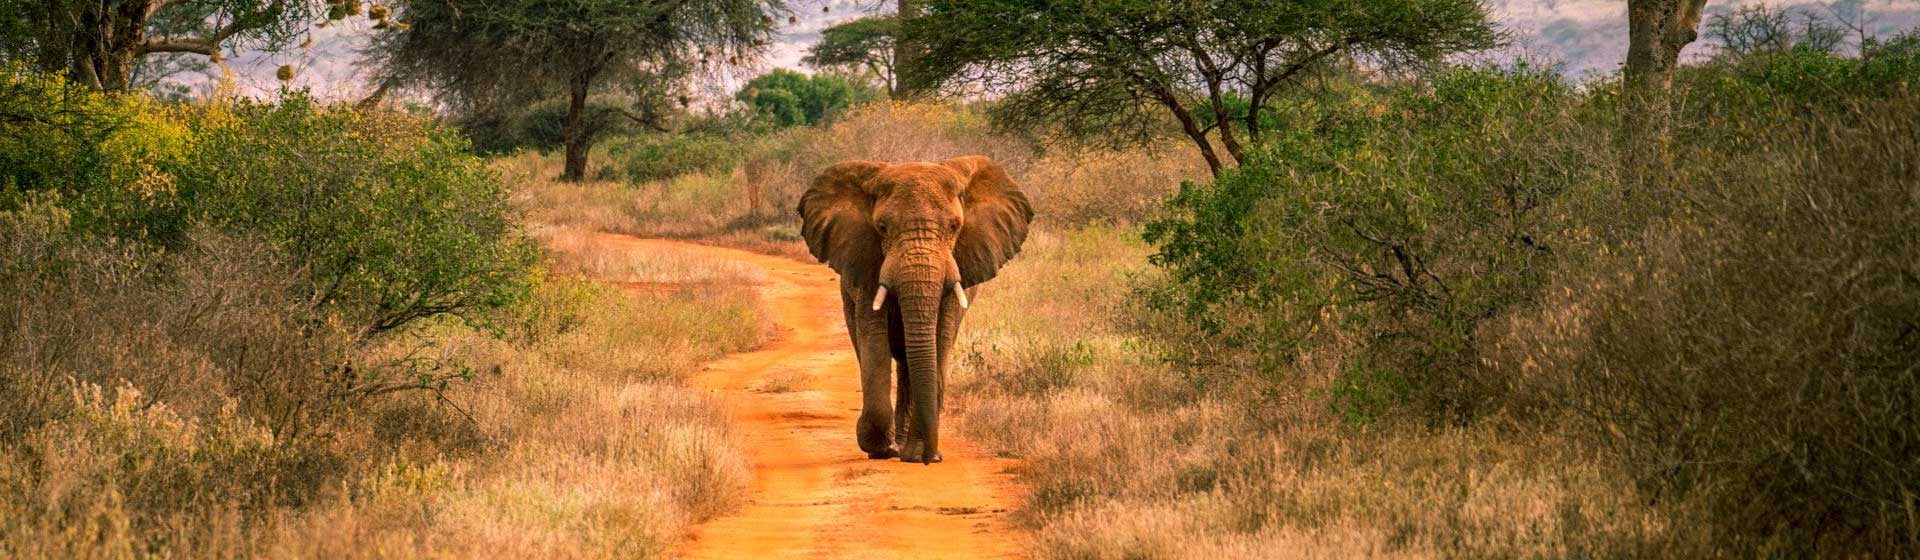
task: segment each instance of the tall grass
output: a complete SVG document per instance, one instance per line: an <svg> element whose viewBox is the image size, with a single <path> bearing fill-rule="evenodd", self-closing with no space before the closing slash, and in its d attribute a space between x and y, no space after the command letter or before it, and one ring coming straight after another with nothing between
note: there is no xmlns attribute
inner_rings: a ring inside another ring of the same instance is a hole
<svg viewBox="0 0 1920 560"><path fill-rule="evenodd" d="M646 237L688 239L798 258L808 255L798 235L797 219L787 220L764 205L751 204L749 174L739 170L727 176L697 172L637 185L614 179L565 184L556 180L560 163L556 156L524 153L496 160L495 168L517 185L513 202L531 222L592 232L610 232ZM592 158L590 165L619 165L604 158ZM590 172L589 178L607 175Z"/></svg>
<svg viewBox="0 0 1920 560"><path fill-rule="evenodd" d="M547 277L526 301L486 319L489 331L440 320L414 335L365 346L288 314L283 292L296 276L255 242L202 233L183 257L155 262L135 248L49 238L58 220L33 220L15 213L0 215L8 266L0 308L7 335L0 358L0 552L9 557L180 556L354 557L479 556L663 556L689 524L728 511L745 496L746 464L722 411L703 394L678 386L704 360L757 345L763 330L752 292L738 286L738 269L681 255L626 255L637 269L670 271L654 278L685 288L632 293L570 275ZM433 389L347 398L315 393L349 356L358 366L466 373ZM551 268L595 272L583 255L556 251ZM19 258L38 254L62 259L57 267Z"/></svg>
<svg viewBox="0 0 1920 560"><path fill-rule="evenodd" d="M282 525L269 554L311 557L429 556L558 557L665 557L691 524L725 513L743 502L749 477L745 460L723 410L705 394L679 386L685 375L710 358L756 345L762 328L751 293L743 288L702 288L671 292L628 292L596 283L565 279L543 286L532 305L547 309L535 315L557 318L532 327L516 327L508 340L459 329L442 338L436 354L483 364L487 372L449 396L463 405L482 448L459 454L430 453L406 444L334 505L310 510ZM448 422L416 408L384 415L375 424L397 433L436 431L429 425Z"/></svg>

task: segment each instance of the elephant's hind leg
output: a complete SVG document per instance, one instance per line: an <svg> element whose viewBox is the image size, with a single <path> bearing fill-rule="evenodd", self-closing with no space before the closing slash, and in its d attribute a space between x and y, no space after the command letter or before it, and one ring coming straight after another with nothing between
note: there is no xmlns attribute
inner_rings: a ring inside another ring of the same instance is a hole
<svg viewBox="0 0 1920 560"><path fill-rule="evenodd" d="M895 430L896 450L904 451L909 443L917 439L912 430L914 424L912 402L907 366L902 359L896 363L897 373L895 411Z"/></svg>

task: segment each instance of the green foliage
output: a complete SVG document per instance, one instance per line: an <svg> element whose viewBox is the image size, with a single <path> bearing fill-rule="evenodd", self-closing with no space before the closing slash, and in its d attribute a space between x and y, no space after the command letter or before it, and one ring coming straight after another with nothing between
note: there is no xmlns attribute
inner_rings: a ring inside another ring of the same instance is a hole
<svg viewBox="0 0 1920 560"><path fill-rule="evenodd" d="M779 68L748 81L736 95L736 99L749 105L778 127L807 126L820 124L856 105L877 99L881 96L874 88L845 77L826 74L805 75L794 71Z"/></svg>
<svg viewBox="0 0 1920 560"><path fill-rule="evenodd" d="M1644 497L1675 526L1671 543L1737 555L1894 556L1911 548L1920 425L1914 414L1920 286L1913 273L1920 136L1912 36L1895 36L1854 59L1803 46L1724 57L1680 71L1676 85L1673 189L1658 192L1628 191L1611 136L1620 115L1617 82L1575 89L1538 70L1445 70L1414 83L1357 88L1273 113L1283 130L1211 184L1189 184L1168 203L1171 214L1146 230L1166 277L1145 287L1148 303L1207 335L1200 341L1170 341L1193 361L1244 360L1270 373L1319 376L1334 414L1358 423L1401 414L1430 424L1504 414L1502 425L1549 426L1640 484Z"/></svg>
<svg viewBox="0 0 1920 560"><path fill-rule="evenodd" d="M1180 314L1232 344L1252 350L1266 369L1279 372L1294 358L1337 333L1354 341L1355 352L1347 355L1352 382L1334 395L1352 417L1372 417L1408 396L1435 397L1429 404L1447 410L1467 407L1442 389L1458 371L1474 366L1474 331L1479 321L1536 298L1545 270L1566 247L1563 195L1594 191L1605 154L1592 151L1584 140L1599 131L1576 120L1576 93L1550 73L1524 67L1511 70L1452 69L1436 76L1429 91L1418 87L1393 89L1326 108L1317 128L1293 127L1211 185L1188 184L1167 203L1173 215L1147 226L1146 237L1160 247L1152 260L1170 273L1150 303Z"/></svg>
<svg viewBox="0 0 1920 560"><path fill-rule="evenodd" d="M478 107L509 106L564 93L573 80L597 81L601 87L649 86L649 77L684 76L695 66L751 57L762 49L774 31L773 15L783 9L779 3L760 0L735 0L694 4L640 0L519 0L510 2L471 0L449 1L397 2L398 30L378 35L371 53L375 63L396 79L433 86L459 105ZM668 91L626 93L673 94Z"/></svg>
<svg viewBox="0 0 1920 560"><path fill-rule="evenodd" d="M623 138L610 142L607 148L608 154L617 161L627 180L636 185L663 180L694 173L713 175L725 175L744 162L752 151L752 145L738 137L712 134L681 134L677 135L654 135Z"/></svg>
<svg viewBox="0 0 1920 560"><path fill-rule="evenodd" d="M276 104L248 101L202 107L161 107L136 96L103 95L76 88L57 78L30 72L0 72L0 112L32 116L19 122L0 123L0 209L18 208L37 200L53 200L71 214L75 231L177 249L186 246L188 231L197 223L259 238L283 253L307 275L310 304L344 311L371 330L388 330L426 316L497 306L516 297L535 255L512 223L504 187L458 136L424 118L389 112L360 112L344 106L323 106L296 92Z"/></svg>
<svg viewBox="0 0 1920 560"><path fill-rule="evenodd" d="M520 237L511 217L505 188L461 138L422 119L395 113L366 113L338 106L323 107L297 94L277 104L246 102L202 115L193 157L199 164L181 173L180 185L194 193L195 216L217 226L260 234L306 266L320 302L336 303L367 315L374 330L393 329L420 318L502 305L516 298L536 254Z"/></svg>
<svg viewBox="0 0 1920 560"><path fill-rule="evenodd" d="M56 76L32 71L18 65L0 69L0 209L21 207L36 196L53 195L72 213L75 227L84 232L139 237L175 245L182 239L186 225L186 207L169 173L184 165L192 131L169 110L139 96L105 96Z"/></svg>
<svg viewBox="0 0 1920 560"><path fill-rule="evenodd" d="M1194 106L1189 112L1201 127L1209 129L1220 126L1231 126L1239 134L1249 134L1247 123L1254 105L1244 96L1237 93L1224 93L1222 97L1221 111L1217 112L1211 104L1202 104ZM1283 127L1282 115L1270 110L1263 110L1256 121L1259 129L1266 130L1277 130Z"/></svg>

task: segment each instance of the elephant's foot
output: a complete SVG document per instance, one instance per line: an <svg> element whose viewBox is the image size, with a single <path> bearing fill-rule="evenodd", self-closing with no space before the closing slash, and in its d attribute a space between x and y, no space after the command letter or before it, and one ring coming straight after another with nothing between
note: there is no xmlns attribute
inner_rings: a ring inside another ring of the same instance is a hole
<svg viewBox="0 0 1920 560"><path fill-rule="evenodd" d="M891 441L892 437L887 421L879 418L873 418L863 414L856 427L856 436L861 450L866 452L870 459L887 459L899 456Z"/></svg>
<svg viewBox="0 0 1920 560"><path fill-rule="evenodd" d="M932 452L931 457L927 457L927 451L923 442L917 441L910 441L902 444L899 455L902 462L909 463L937 463L942 461L943 457L937 450Z"/></svg>

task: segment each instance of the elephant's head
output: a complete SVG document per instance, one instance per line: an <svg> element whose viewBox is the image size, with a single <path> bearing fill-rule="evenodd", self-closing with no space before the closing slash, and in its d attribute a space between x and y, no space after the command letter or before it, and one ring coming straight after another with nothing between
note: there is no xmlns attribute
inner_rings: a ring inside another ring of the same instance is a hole
<svg viewBox="0 0 1920 560"><path fill-rule="evenodd" d="M1027 200L1003 169L984 156L968 156L937 163L888 164L865 161L842 162L826 168L801 199L802 233L812 253L841 275L843 287L873 296L865 313L886 313L889 295L898 310L908 372L935 372L931 375L911 374L909 387L915 431L926 448L917 459L931 462L937 454L937 432L943 373L939 356L951 346L953 328L940 329L943 317L955 322L968 303L965 289L991 279L1020 250L1033 214Z"/></svg>

